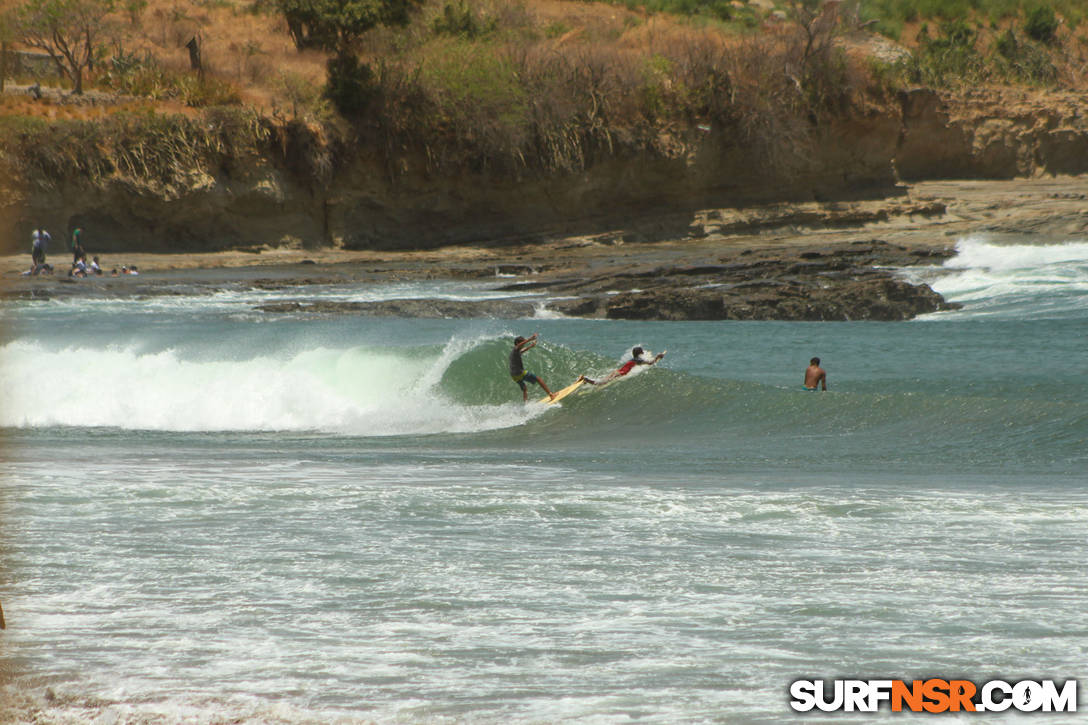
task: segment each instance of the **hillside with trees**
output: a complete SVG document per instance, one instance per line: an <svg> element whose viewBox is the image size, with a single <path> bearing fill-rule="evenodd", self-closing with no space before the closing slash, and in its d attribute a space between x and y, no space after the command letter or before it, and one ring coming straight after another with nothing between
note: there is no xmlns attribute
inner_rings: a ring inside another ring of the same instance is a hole
<svg viewBox="0 0 1088 725"><path fill-rule="evenodd" d="M0 25L7 88L0 98L0 158L10 189L0 207L0 237L22 239L31 219L47 215L56 226L95 225L116 245L178 247L271 243L340 244L436 244L550 228L566 217L607 225L608 210L737 203L758 199L881 194L909 176L1081 173L1069 154L1085 148L1081 92L1088 74L1088 13L1079 2L876 0L857 2L806 0L654 0L648 3L507 2L490 0L3 0Z"/></svg>

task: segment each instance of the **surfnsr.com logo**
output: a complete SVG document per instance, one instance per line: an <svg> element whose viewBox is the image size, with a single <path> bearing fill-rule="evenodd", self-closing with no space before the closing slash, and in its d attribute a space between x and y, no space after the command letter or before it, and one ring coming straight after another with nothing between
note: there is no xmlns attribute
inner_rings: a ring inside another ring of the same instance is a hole
<svg viewBox="0 0 1088 725"><path fill-rule="evenodd" d="M1068 680L1061 684L1054 680L1024 680L1012 683L1000 680L992 680L979 685L967 680L932 679L911 681L883 679L857 680L796 680L789 687L791 709L797 712L823 711L874 712L886 705L894 712L904 711L933 713L954 712L1002 712L1010 709L1021 712L1077 712L1077 680Z"/></svg>

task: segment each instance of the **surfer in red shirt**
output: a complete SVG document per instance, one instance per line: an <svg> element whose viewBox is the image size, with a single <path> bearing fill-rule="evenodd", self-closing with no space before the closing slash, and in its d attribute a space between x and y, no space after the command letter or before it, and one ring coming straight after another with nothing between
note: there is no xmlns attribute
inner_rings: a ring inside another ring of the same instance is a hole
<svg viewBox="0 0 1088 725"><path fill-rule="evenodd" d="M647 360L642 357L645 351L640 347L635 347L632 351L632 358L626 362L619 368L600 380L594 380L582 375L580 379L592 385L600 385L620 377L625 376L637 366L644 365L655 365L665 354L665 352L658 353L652 360Z"/></svg>

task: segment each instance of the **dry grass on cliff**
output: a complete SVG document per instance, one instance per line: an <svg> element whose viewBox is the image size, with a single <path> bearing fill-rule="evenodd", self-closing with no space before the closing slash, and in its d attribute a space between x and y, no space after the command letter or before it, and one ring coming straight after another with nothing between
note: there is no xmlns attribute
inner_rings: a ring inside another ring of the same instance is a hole
<svg viewBox="0 0 1088 725"><path fill-rule="evenodd" d="M614 5L536 0L532 3L497 0L428 0L408 29L379 29L364 40L359 53L375 69L376 85L368 110L354 130L393 165L398 157L419 152L429 170L469 170L511 173L580 170L600 160L639 154L670 160L682 159L708 130L736 145L756 163L772 167L786 163L820 117L866 101L868 81L861 67L828 41L806 56L804 39L794 25L780 25L765 32L743 33L715 22L641 13ZM153 100L160 109L172 111L180 104L200 107L238 99L285 120L299 119L314 127L334 121L322 94L325 55L296 52L279 17L247 11L245 1L200 4L153 0L141 13L118 18L125 40L114 49L124 64L101 63L96 71L98 84ZM11 112L35 114L53 120L94 118L128 108L63 108L53 104L11 104ZM195 82L183 44L196 35L202 38L206 80Z"/></svg>
<svg viewBox="0 0 1088 725"><path fill-rule="evenodd" d="M199 184L207 170L228 169L250 154L265 153L271 138L270 130L260 117L247 109L208 109L197 119L178 114L164 115L147 109L137 112L116 112L92 124L76 120L52 120L20 116L0 116L0 158L33 188L48 189L75 179L83 183L96 184L107 178L121 179L132 188L170 199Z"/></svg>
<svg viewBox="0 0 1088 725"><path fill-rule="evenodd" d="M613 4L551 0L427 0L409 29L375 30L360 49L373 65L382 65L384 81L418 97L389 102L400 109L428 96L437 111L490 90L498 95L483 106L504 113L518 102L502 85L512 72L524 72L535 78L548 73L608 75L596 84L617 88L624 96L612 100L614 118L625 105L627 126L637 125L638 115L662 117L661 103L679 101L673 116L699 117L699 102L682 98L701 82L704 69L723 70L730 47L760 53L765 57L737 59L732 63L730 83L744 86L755 73L761 84L774 75L770 96L784 96L779 81L790 76L805 85L809 102L819 106L853 94L862 83L861 62L847 68L823 67L824 79L798 77L796 51L778 47L792 42L790 25L765 17L763 26L752 32L714 20L647 13ZM319 91L325 80L325 53L296 51L279 15L254 11L252 0L148 0L146 7L116 12L110 23L113 38L106 54L126 61L120 70L108 61L99 64L89 80L99 88L149 98L172 112L171 103L196 107L241 102L281 116L312 121L329 117ZM1056 80L1068 88L1088 84L1088 46L1082 40L1088 28L1082 24L1077 35L1065 25L1053 50ZM486 89L465 78L452 78L469 89L439 89L435 86L467 60L464 73L497 71L496 88ZM452 12L473 18L485 32L453 38L436 28L445 14ZM193 80L185 43L198 35L202 40L205 81ZM901 38L913 48L921 21L908 21L897 26ZM979 21L980 43L987 47L1009 20L1002 20L989 30ZM542 89L530 84L520 90L521 95L533 95ZM74 116L94 117L99 111L76 110ZM572 81L569 88L575 96L587 90ZM829 86L832 81L848 84L841 93ZM64 117L64 112L52 109L39 115ZM409 90L413 74L427 76ZM549 80L547 92L558 92L557 84ZM613 65L602 72L599 67L605 60ZM481 128L483 136L493 135L494 129ZM769 68L752 68L757 61Z"/></svg>
<svg viewBox="0 0 1088 725"><path fill-rule="evenodd" d="M324 82L325 54L296 51L281 17L252 11L250 0L150 0L143 7L131 2L131 10L118 9L99 30L105 58L87 73L86 88L140 97L161 104L166 113L177 110L174 106L200 107L230 103L244 103L267 111L292 103L291 88L320 87ZM101 114L83 107L65 110L21 107L17 111L48 118L90 118ZM186 42L199 36L202 50L203 78L192 73ZM68 80L27 74L15 80L26 85L36 81L62 89L68 87Z"/></svg>
<svg viewBox="0 0 1088 725"><path fill-rule="evenodd" d="M598 159L637 153L664 159L681 159L707 130L720 130L760 163L773 165L785 159L823 114L844 112L863 97L869 81L860 64L850 60L834 42L830 31L806 55L805 40L796 26L782 25L774 32L739 34L717 24L635 13L615 6L548 3L514 5L471 0L461 6L460 27L483 29L473 32L435 32L434 7L406 35L383 31L368 38L362 54L378 69L378 89L369 122L380 129L388 148L402 148L422 139L430 168L500 169L511 174L523 169L577 170Z"/></svg>
<svg viewBox="0 0 1088 725"><path fill-rule="evenodd" d="M182 75L190 73L189 53L185 46L193 36L200 38L202 62L206 74L234 86L244 102L258 106L270 105L278 99L282 77L292 76L314 85L323 84L326 55L319 52L298 52L287 34L283 20L278 16L252 11L249 3L241 0L212 3L182 3L175 0L152 0L130 25L129 38L125 46L126 52L153 56L167 72Z"/></svg>

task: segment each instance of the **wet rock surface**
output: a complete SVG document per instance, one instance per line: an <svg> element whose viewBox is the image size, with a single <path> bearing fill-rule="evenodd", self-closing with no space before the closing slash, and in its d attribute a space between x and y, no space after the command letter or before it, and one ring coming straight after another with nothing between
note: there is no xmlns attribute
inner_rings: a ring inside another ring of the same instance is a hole
<svg viewBox="0 0 1088 725"><path fill-rule="evenodd" d="M997 243L1022 244L1051 237L1079 238L1088 232L1088 177L1058 177L1004 181L939 181L914 184L898 197L850 204L813 203L705 210L694 217L702 232L648 241L621 229L599 234L468 245L402 252L277 247L210 253L169 254L139 253L102 254L105 269L139 266L140 276L67 279L62 244L49 258L59 269L53 277L25 277L30 254L0 257L0 297L8 299L115 298L209 295L224 292L243 313L309 316L362 315L444 318L473 317L512 319L553 315L589 318L656 320L896 320L954 307L925 285L912 284L903 269L938 266L955 254L957 242L980 234ZM442 287L469 291L449 300ZM405 299L391 299L400 284Z"/></svg>
<svg viewBox="0 0 1088 725"><path fill-rule="evenodd" d="M909 283L896 275L895 270L914 265L938 263L952 254L951 250L905 247L874 240L802 249L792 253L745 250L712 263L667 265L655 264L617 264L596 269L582 277L571 276L568 269L524 269L520 280L496 284L493 291L530 295L528 299L449 300L421 298L370 302L293 301L259 305L255 309L271 313L350 314L432 318L480 317L510 319L529 317L542 311L570 317L645 320L906 320L918 315L956 307L927 286ZM487 277L489 269L460 268L461 277ZM431 277L431 270L416 270L421 278Z"/></svg>
<svg viewBox="0 0 1088 725"><path fill-rule="evenodd" d="M926 285L911 284L897 277L892 268L937 263L953 253L927 248L909 249L874 240L809 249L794 254L742 253L739 260L724 260L718 264L662 266L596 277L582 281L558 283L549 290L572 298L549 302L548 308L569 316L645 320L899 320L954 307Z"/></svg>
<svg viewBox="0 0 1088 725"><path fill-rule="evenodd" d="M897 320L955 307L927 286L906 282L896 270L917 265L935 265L953 254L952 248L896 245L878 239L800 247L737 249L694 257L683 253L672 262L665 251L560 258L521 265L494 265L490 260L443 265L394 263L365 266L300 264L254 270L193 270L142 274L136 277L34 278L4 287L3 296L16 299L50 299L67 297L140 299L145 297L210 295L226 291L242 294L277 293L277 301L256 302L249 308L260 313L326 316L355 315L431 318L478 318L517 319L551 313L569 317L644 320ZM487 294L485 299L444 299L440 296L372 301L328 300L322 290L385 285L392 282L414 282L424 289L431 280L465 280Z"/></svg>

